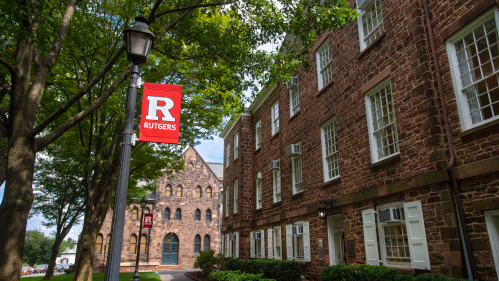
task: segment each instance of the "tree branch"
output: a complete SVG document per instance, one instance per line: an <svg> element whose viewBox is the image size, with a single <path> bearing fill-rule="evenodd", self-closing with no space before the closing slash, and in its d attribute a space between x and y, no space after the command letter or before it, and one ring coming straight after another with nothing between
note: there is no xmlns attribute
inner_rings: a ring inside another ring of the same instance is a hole
<svg viewBox="0 0 499 281"><path fill-rule="evenodd" d="M116 80L96 101L82 112L80 112L65 122L49 134L42 137L36 139L36 147L37 151L39 151L49 144L53 142L65 132L71 128L76 123L85 118L104 103L107 99L128 76L131 72L132 63L130 64L125 71L121 73Z"/></svg>
<svg viewBox="0 0 499 281"><path fill-rule="evenodd" d="M232 4L239 1L240 0L235 0L237 1L227 2L222 2L206 4L195 4L193 5L180 8L172 9L164 11L161 12L156 15L156 18L162 16L166 14L171 13L188 10L193 10L191 9L206 7L215 6L219 6ZM201 1L197 2L198 3Z"/></svg>
<svg viewBox="0 0 499 281"><path fill-rule="evenodd" d="M4 58L0 57L0 64L4 65L9 71L12 77L13 78L18 77L20 74L18 70L12 65L7 61Z"/></svg>
<svg viewBox="0 0 499 281"><path fill-rule="evenodd" d="M192 9L185 10L182 14L172 21L167 24L162 30L158 36L157 39L158 42L168 31L170 29L175 26L178 22L188 14L193 8L190 8ZM195 5L190 6L190 7L198 5L199 3L203 1L204 0L198 0L193 4ZM156 18L158 17L160 16L156 16Z"/></svg>

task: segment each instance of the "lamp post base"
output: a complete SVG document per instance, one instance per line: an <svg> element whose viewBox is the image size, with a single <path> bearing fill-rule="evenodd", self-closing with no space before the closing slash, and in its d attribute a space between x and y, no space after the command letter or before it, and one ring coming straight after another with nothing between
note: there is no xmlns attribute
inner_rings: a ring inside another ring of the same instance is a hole
<svg viewBox="0 0 499 281"><path fill-rule="evenodd" d="M133 277L132 281L140 281L139 276L140 278L138 271L136 270L133 276Z"/></svg>

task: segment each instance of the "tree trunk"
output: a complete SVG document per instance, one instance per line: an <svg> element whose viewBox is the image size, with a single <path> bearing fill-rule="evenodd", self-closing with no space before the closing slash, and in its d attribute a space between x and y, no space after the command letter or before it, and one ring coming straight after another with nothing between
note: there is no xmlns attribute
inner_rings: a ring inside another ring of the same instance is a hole
<svg viewBox="0 0 499 281"><path fill-rule="evenodd" d="M96 238L96 234L100 229L95 230L94 224L88 224L86 218L84 224L80 237L81 241L79 247L79 252L76 258L74 272L74 276L73 281L92 281L93 265L93 259L95 243Z"/></svg>
<svg viewBox="0 0 499 281"><path fill-rule="evenodd" d="M59 248L61 244L65 237L61 235L56 235L56 236L53 246L52 244L51 255L46 273L43 279L41 280L49 280L53 279L54 274L54 270L58 253L59 253Z"/></svg>

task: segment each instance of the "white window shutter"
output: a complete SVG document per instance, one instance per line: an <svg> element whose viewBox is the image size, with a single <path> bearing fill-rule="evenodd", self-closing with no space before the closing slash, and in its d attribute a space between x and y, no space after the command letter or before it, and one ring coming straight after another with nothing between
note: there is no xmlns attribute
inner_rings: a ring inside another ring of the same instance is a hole
<svg viewBox="0 0 499 281"><path fill-rule="evenodd" d="M286 236L287 256L287 260L294 260L293 249L293 241L292 228L292 224L288 224L290 225L286 225Z"/></svg>
<svg viewBox="0 0 499 281"><path fill-rule="evenodd" d="M310 240L310 236L309 223L308 221L303 223L303 233L304 251L304 261L307 262L311 262L311 257Z"/></svg>
<svg viewBox="0 0 499 281"><path fill-rule="evenodd" d="M225 242L226 240L225 247L225 256L228 257L230 256L229 249L230 240L229 242L229 236L227 233L225 236Z"/></svg>
<svg viewBox="0 0 499 281"><path fill-rule="evenodd" d="M281 237L279 237L279 246L280 248L279 259L283 260L282 259L282 234L281 229L282 229L280 225L279 227L279 231L278 233Z"/></svg>
<svg viewBox="0 0 499 281"><path fill-rule="evenodd" d="M265 231L263 228L261 231L261 256L264 260L265 258Z"/></svg>
<svg viewBox="0 0 499 281"><path fill-rule="evenodd" d="M412 268L417 269L431 270L425 230L425 229L422 211L421 201L413 201L415 202L404 203L404 209L407 231L411 260Z"/></svg>
<svg viewBox="0 0 499 281"><path fill-rule="evenodd" d="M255 258L255 245L254 232L252 232L254 231L250 232L250 258Z"/></svg>
<svg viewBox="0 0 499 281"><path fill-rule="evenodd" d="M232 257L232 248L233 244L231 240L230 241L231 234L228 235L229 239L229 244L228 242L229 246L228 248L229 254L228 252L228 257Z"/></svg>
<svg viewBox="0 0 499 281"><path fill-rule="evenodd" d="M362 215L364 236L364 240L366 256L366 263L369 265L380 265L377 236L376 233L376 228L375 213L374 209L370 209L362 211Z"/></svg>
<svg viewBox="0 0 499 281"><path fill-rule="evenodd" d="M226 245L225 239L225 235L222 236L222 242L221 240L222 244L222 253L225 257L225 243Z"/></svg>
<svg viewBox="0 0 499 281"><path fill-rule="evenodd" d="M273 236L272 229L273 228L268 229L268 259L273 259L273 245L272 241Z"/></svg>
<svg viewBox="0 0 499 281"><path fill-rule="evenodd" d="M236 245L235 258L239 258L239 234L240 233L236 232Z"/></svg>

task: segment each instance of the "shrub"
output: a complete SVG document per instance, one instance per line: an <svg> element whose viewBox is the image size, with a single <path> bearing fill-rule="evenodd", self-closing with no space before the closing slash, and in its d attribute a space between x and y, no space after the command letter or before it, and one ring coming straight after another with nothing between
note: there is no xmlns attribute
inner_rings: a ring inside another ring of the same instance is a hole
<svg viewBox="0 0 499 281"><path fill-rule="evenodd" d="M209 279L213 281L275 281L274 279L270 279L264 278L263 279L262 274L255 274L247 273L239 271L217 271L209 274Z"/></svg>
<svg viewBox="0 0 499 281"><path fill-rule="evenodd" d="M65 274L71 274L72 272L72 268L68 268L64 269Z"/></svg>
<svg viewBox="0 0 499 281"><path fill-rule="evenodd" d="M213 250L209 250L207 251L201 251L199 256L196 259L194 267L196 268L200 268L205 275L207 275L214 271L218 269L224 269L223 255L219 254L218 253L215 257Z"/></svg>
<svg viewBox="0 0 499 281"><path fill-rule="evenodd" d="M297 281L301 280L301 267L298 263L294 261L280 260L266 260L258 259L248 260L232 259L226 262L227 270L236 271L238 270L243 272L255 274L259 274L263 273L262 277L267 278L275 279L278 281Z"/></svg>

